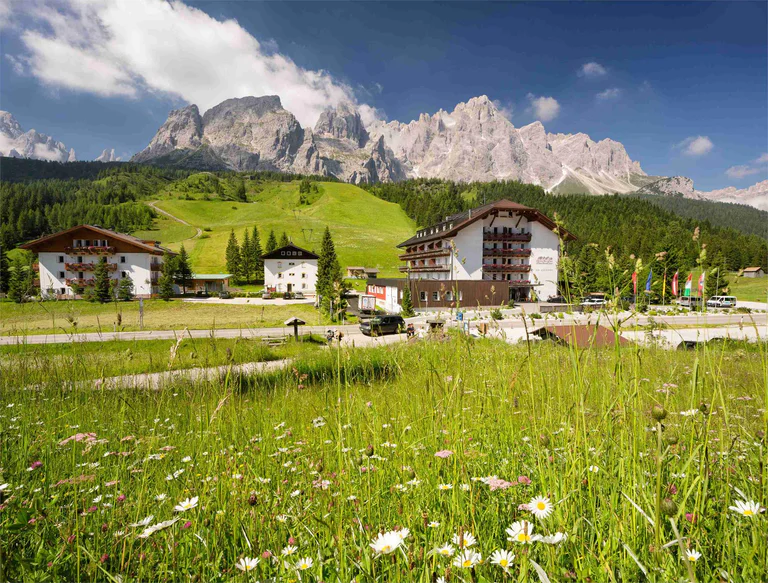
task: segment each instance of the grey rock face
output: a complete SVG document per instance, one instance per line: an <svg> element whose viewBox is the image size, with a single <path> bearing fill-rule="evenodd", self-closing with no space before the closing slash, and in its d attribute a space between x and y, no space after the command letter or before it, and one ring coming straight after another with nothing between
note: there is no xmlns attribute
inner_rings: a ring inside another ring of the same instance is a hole
<svg viewBox="0 0 768 583"><path fill-rule="evenodd" d="M688 198L694 197L694 186L693 181L689 178L681 176L674 176L660 179L644 186L638 190L638 193L674 196L681 195Z"/></svg>
<svg viewBox="0 0 768 583"><path fill-rule="evenodd" d="M114 148L110 150L104 149L100 155L94 161L105 162L111 162L118 161L121 159L115 155L115 151Z"/></svg>
<svg viewBox="0 0 768 583"><path fill-rule="evenodd" d="M369 137L364 126L359 113L353 105L347 102L342 102L334 109L328 109L322 113L315 126L314 131L316 135L323 137L337 138L350 140L358 147L363 148L368 141Z"/></svg>
<svg viewBox="0 0 768 583"><path fill-rule="evenodd" d="M133 156L132 161L141 162L146 162L168 154L177 149L187 149L194 150L202 145L202 119L196 105L191 105L181 109L171 111L168 118L147 147L137 154Z"/></svg>
<svg viewBox="0 0 768 583"><path fill-rule="evenodd" d="M24 132L18 121L8 112L0 110L0 155L21 158L27 158L63 162L76 161L76 156L73 149L67 150L64 144L34 129Z"/></svg>
<svg viewBox="0 0 768 583"><path fill-rule="evenodd" d="M745 204L756 208L762 210L768 211L768 180L764 180L747 188L739 189L732 187L711 191L694 191L694 197L701 199L722 202Z"/></svg>

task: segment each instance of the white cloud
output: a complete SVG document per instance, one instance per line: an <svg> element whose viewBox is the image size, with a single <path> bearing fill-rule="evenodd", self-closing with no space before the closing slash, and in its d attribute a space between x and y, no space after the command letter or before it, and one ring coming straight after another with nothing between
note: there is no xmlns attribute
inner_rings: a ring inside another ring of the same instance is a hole
<svg viewBox="0 0 768 583"><path fill-rule="evenodd" d="M22 56L29 72L46 85L110 97L117 96L135 98L150 92L169 95L197 105L204 111L228 98L245 96L279 95L285 108L293 113L304 127L313 125L323 110L343 100L356 101L350 87L336 80L326 71L307 70L275 51L274 42L261 43L234 20L219 20L178 0L137 0L114 2L95 0L41 0L27 5L27 15L36 24L28 26L19 34L27 53Z"/></svg>
<svg viewBox="0 0 768 583"><path fill-rule="evenodd" d="M511 104L504 104L499 100L493 100L492 103L496 108L506 119L511 120L513 115L513 108Z"/></svg>
<svg viewBox="0 0 768 583"><path fill-rule="evenodd" d="M364 127L367 127L371 124L377 121L386 121L386 117L381 110L366 104L357 105Z"/></svg>
<svg viewBox="0 0 768 583"><path fill-rule="evenodd" d="M676 148L682 149L684 155L693 156L701 156L710 152L714 146L713 142L706 136L691 136L676 145Z"/></svg>
<svg viewBox="0 0 768 583"><path fill-rule="evenodd" d="M543 122L551 121L560 113L560 105L555 98L542 96L537 97L532 94L528 94L528 98L531 104L530 110L537 119Z"/></svg>
<svg viewBox="0 0 768 583"><path fill-rule="evenodd" d="M620 96L621 92L620 88L610 88L596 94L596 98L602 101L616 99Z"/></svg>
<svg viewBox="0 0 768 583"><path fill-rule="evenodd" d="M739 179L755 174L768 172L768 153L763 153L749 164L733 166L727 169L726 173L730 178Z"/></svg>
<svg viewBox="0 0 768 583"><path fill-rule="evenodd" d="M605 76L607 72L606 68L596 62L589 62L582 65L578 72L578 76L584 77L593 78Z"/></svg>

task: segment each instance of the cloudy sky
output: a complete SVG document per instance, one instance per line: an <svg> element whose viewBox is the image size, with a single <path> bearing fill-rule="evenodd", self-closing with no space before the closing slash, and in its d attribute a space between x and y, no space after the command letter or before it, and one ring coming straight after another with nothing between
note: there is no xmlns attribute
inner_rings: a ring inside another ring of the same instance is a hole
<svg viewBox="0 0 768 583"><path fill-rule="evenodd" d="M478 95L487 94L518 128L539 118L551 133L587 133L594 139L611 138L622 142L649 175L690 175L700 190L747 185L768 178L768 4L761 2L664 4L660 3L372 3L122 0L0 0L0 108L11 112L25 129L35 128L75 148L79 159L94 158L104 148L115 148L119 155L127 156L144 148L172 108L195 102L203 111L228 97L277 94L303 125L313 125L322 109L346 98L358 103L365 118L407 121Z"/></svg>

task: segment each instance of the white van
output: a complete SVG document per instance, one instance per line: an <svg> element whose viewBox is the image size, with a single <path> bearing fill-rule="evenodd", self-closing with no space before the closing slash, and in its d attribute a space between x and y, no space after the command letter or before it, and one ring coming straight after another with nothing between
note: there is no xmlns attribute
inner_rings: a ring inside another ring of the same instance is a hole
<svg viewBox="0 0 768 583"><path fill-rule="evenodd" d="M697 296L684 296L678 299L678 303L681 307L692 308L698 308L702 306L702 298Z"/></svg>
<svg viewBox="0 0 768 583"><path fill-rule="evenodd" d="M707 307L720 308L735 308L737 303L737 298L733 296L712 296L707 302Z"/></svg>

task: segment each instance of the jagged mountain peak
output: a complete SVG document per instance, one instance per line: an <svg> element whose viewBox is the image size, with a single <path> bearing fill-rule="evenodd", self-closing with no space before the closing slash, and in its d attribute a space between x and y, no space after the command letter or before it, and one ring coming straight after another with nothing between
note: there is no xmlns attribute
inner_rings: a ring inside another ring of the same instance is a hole
<svg viewBox="0 0 768 583"><path fill-rule="evenodd" d="M0 155L6 156L63 162L76 161L74 149L67 150L64 144L34 129L24 132L21 126L11 113L6 111L0 111Z"/></svg>
<svg viewBox="0 0 768 583"><path fill-rule="evenodd" d="M314 132L316 136L350 140L359 147L363 147L368 141L369 135L364 125L359 112L353 104L347 101L342 101L334 108L328 108L322 112L314 128Z"/></svg>

